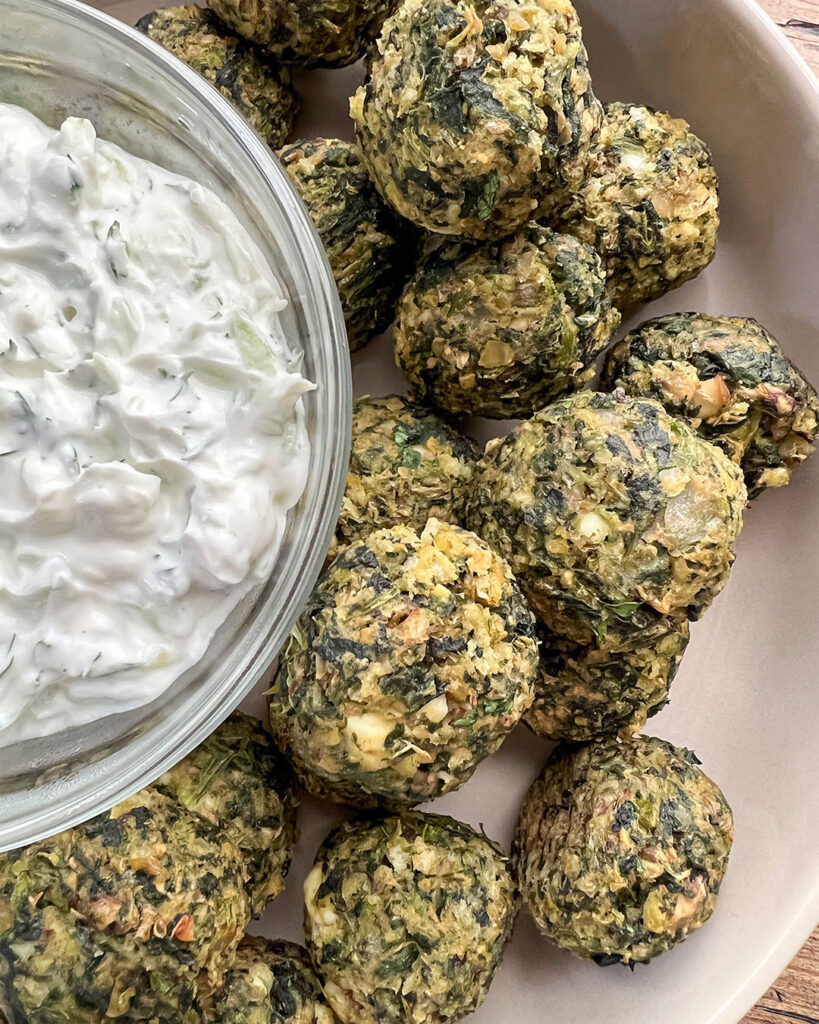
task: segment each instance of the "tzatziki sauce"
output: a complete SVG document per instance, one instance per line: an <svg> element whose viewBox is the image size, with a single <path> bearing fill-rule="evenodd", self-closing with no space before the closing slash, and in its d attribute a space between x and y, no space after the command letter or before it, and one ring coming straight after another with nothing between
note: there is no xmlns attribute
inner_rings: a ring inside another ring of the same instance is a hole
<svg viewBox="0 0 819 1024"><path fill-rule="evenodd" d="M0 745L39 737L148 704L200 659L236 604L269 576L282 542L287 515L305 490L310 451L301 398L312 386L299 372L298 353L283 332L280 315L287 302L273 272L239 220L212 191L97 139L90 121L72 117L55 131L21 108L0 103Z"/></svg>

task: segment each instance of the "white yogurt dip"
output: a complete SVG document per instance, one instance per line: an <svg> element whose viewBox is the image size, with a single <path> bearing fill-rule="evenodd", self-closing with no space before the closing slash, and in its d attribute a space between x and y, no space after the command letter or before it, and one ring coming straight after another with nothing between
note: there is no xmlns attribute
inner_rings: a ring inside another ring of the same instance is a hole
<svg viewBox="0 0 819 1024"><path fill-rule="evenodd" d="M300 397L313 386L303 378L278 318L286 303L273 272L231 210L209 190L97 139L90 121L71 118L56 132L19 107L0 104L0 745L42 736L149 703L199 659L237 602L269 575L283 536L286 516L304 490L310 453Z"/></svg>

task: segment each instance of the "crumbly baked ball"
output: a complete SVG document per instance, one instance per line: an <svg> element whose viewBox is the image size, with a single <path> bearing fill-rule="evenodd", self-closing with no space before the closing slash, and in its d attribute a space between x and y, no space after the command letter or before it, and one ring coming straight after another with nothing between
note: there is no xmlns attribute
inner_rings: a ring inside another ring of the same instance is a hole
<svg viewBox="0 0 819 1024"><path fill-rule="evenodd" d="M614 102L605 107L606 116L591 153L587 177L562 214L554 220L554 226L577 236L599 252L606 270L611 301L620 310L653 300L698 275L714 258L719 222L718 180L710 152L685 121L647 107Z"/></svg>
<svg viewBox="0 0 819 1024"><path fill-rule="evenodd" d="M337 139L298 140L277 153L306 206L326 251L339 293L351 350L358 349L391 324L404 276L405 248L404 230L397 217L381 198L365 170L357 146Z"/></svg>
<svg viewBox="0 0 819 1024"><path fill-rule="evenodd" d="M458 788L469 778L480 761L496 750L531 703L538 660L533 618L505 562L469 531L431 519L420 534L402 525L379 530L343 549L316 587L281 657L269 697L272 728L305 787L311 792L364 806L383 801L399 804L417 803Z"/></svg>
<svg viewBox="0 0 819 1024"><path fill-rule="evenodd" d="M733 816L722 792L701 770L694 752L651 737L637 736L624 743L610 737L581 747L558 747L525 798L516 835L514 856L521 893L540 930L560 947L601 964L646 962L675 945L711 918L727 865L733 837Z"/></svg>
<svg viewBox="0 0 819 1024"><path fill-rule="evenodd" d="M283 891L296 835L296 805L293 774L259 720L237 711L212 733L202 744L155 783L155 787L223 830L242 854L248 879L247 887L254 916L259 916L269 902Z"/></svg>
<svg viewBox="0 0 819 1024"><path fill-rule="evenodd" d="M305 882L305 931L313 960L325 981L325 994L342 1024L447 1024L461 1019L481 1005L499 963L517 911L515 886L505 854L491 840L466 825L441 815L407 812L402 814L348 821L327 837Z"/></svg>
<svg viewBox="0 0 819 1024"><path fill-rule="evenodd" d="M333 558L340 547L381 527L403 525L421 531L429 517L459 524L463 517L467 493L480 455L477 446L445 422L428 408L397 395L378 398L362 397L354 403L350 460L346 488L336 532L336 542L330 554Z"/></svg>
<svg viewBox="0 0 819 1024"><path fill-rule="evenodd" d="M538 627L541 657L533 704L525 716L525 722L540 736L550 739L584 742L599 736L639 732L647 720L664 707L668 700L669 689L689 641L689 623L668 617L657 617L656 622L642 635L637 635L631 645L620 651L596 643L586 646L574 643L554 634L540 623Z"/></svg>
<svg viewBox="0 0 819 1024"><path fill-rule="evenodd" d="M502 418L527 416L553 399L578 388L592 378L591 364L610 338L620 319L609 303L599 256L570 235L561 235L532 223L500 242L476 244L457 242L443 245L422 260L412 280L406 286L400 300L395 335L396 356L414 396L450 412Z"/></svg>
<svg viewBox="0 0 819 1024"><path fill-rule="evenodd" d="M657 401L581 391L551 405L488 446L470 491L466 523L508 562L539 618L555 633L577 643L622 650L661 616L698 618L727 581L747 495L740 470L719 449L703 441L683 422L673 419Z"/></svg>
<svg viewBox="0 0 819 1024"><path fill-rule="evenodd" d="M819 426L819 400L815 389L785 355L776 340L761 324L750 318L711 316L699 313L676 313L647 321L626 336L608 355L601 384L607 388L622 387L627 394L658 399L673 415L689 422L705 439L717 445L742 468L750 497L755 497L766 488L787 485L794 468L812 453Z"/></svg>
<svg viewBox="0 0 819 1024"><path fill-rule="evenodd" d="M193 1024L199 1020L196 999L217 989L250 918L241 854L222 830L150 787L101 816L51 838L0 856L0 1008L11 1024L53 1024L57 1021L108 1022L178 1021Z"/></svg>
<svg viewBox="0 0 819 1024"><path fill-rule="evenodd" d="M248 935L241 942L231 967L226 974L224 986L207 1005L207 1020L212 1024L336 1024L336 1019L324 996L321 983L315 973L306 949L292 942L274 941Z"/></svg>
<svg viewBox="0 0 819 1024"><path fill-rule="evenodd" d="M569 0L477 0L405 0L383 27L367 80L350 104L364 158L381 193L404 217L428 230L480 239L500 237L526 223L540 203L545 209L558 206L583 178L592 136L602 121L602 108L593 95L579 21Z"/></svg>
<svg viewBox="0 0 819 1024"><path fill-rule="evenodd" d="M353 63L364 55L368 45L378 33L383 22L396 0L209 0L210 4L220 17L240 35L263 46L282 62L307 67L342 67Z"/></svg>
<svg viewBox="0 0 819 1024"><path fill-rule="evenodd" d="M279 67L264 50L236 37L212 10L191 4L155 10L139 20L136 27L199 73L227 98L271 146L281 146L290 134L297 109L297 102L289 70Z"/></svg>

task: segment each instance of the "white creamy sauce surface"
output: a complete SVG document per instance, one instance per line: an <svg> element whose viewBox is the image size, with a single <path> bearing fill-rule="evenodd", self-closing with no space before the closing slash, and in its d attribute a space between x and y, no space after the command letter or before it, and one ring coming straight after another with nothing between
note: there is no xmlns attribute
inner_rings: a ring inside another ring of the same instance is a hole
<svg viewBox="0 0 819 1024"><path fill-rule="evenodd" d="M45 735L149 703L199 659L237 602L268 576L281 543L287 515L304 490L310 455L301 396L313 386L298 373L297 355L285 337L278 317L286 304L281 289L259 250L227 206L207 189L96 139L91 122L72 117L56 132L20 108L0 104L0 745Z"/></svg>

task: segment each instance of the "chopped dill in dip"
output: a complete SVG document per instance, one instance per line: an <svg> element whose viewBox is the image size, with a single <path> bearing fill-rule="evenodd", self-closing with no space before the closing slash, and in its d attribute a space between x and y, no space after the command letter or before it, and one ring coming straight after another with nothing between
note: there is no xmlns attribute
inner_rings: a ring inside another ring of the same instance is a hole
<svg viewBox="0 0 819 1024"><path fill-rule="evenodd" d="M200 658L236 604L269 575L281 543L287 515L305 487L310 450L300 397L313 386L298 373L298 353L290 344L278 319L287 301L261 253L227 206L207 189L98 140L90 121L70 117L57 132L21 108L0 104L0 745L46 735L152 702Z"/></svg>

